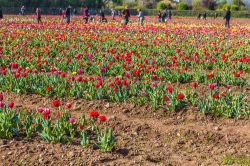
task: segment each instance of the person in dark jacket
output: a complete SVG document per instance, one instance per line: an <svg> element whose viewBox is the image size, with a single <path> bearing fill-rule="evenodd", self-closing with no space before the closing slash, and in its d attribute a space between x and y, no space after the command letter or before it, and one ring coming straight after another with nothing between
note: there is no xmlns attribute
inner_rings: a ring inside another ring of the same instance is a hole
<svg viewBox="0 0 250 166"><path fill-rule="evenodd" d="M172 18L172 11L170 10L168 10L168 17L170 21Z"/></svg>
<svg viewBox="0 0 250 166"><path fill-rule="evenodd" d="M71 21L71 6L69 5L66 9L65 16L66 14L66 22L69 24Z"/></svg>
<svg viewBox="0 0 250 166"><path fill-rule="evenodd" d="M161 22L162 20L162 15L161 11L158 11L158 22Z"/></svg>
<svg viewBox="0 0 250 166"><path fill-rule="evenodd" d="M103 10L101 10L100 13L100 22L103 23L103 22L107 23L107 18L106 20L105 14Z"/></svg>
<svg viewBox="0 0 250 166"><path fill-rule="evenodd" d="M37 8L36 11L37 20L38 24L42 22L41 19L41 9L39 8Z"/></svg>
<svg viewBox="0 0 250 166"><path fill-rule="evenodd" d="M84 23L88 23L89 19L90 16L88 7L86 5L83 10L83 17Z"/></svg>
<svg viewBox="0 0 250 166"><path fill-rule="evenodd" d="M225 27L230 28L230 24L231 14L230 8L227 8L226 15L225 13L224 19L226 20L225 25Z"/></svg>
<svg viewBox="0 0 250 166"><path fill-rule="evenodd" d="M167 18L167 13L165 12L163 12L162 17L162 22L166 22Z"/></svg>
<svg viewBox="0 0 250 166"><path fill-rule="evenodd" d="M206 11L203 15L203 19L206 20L207 16L207 15Z"/></svg>
<svg viewBox="0 0 250 166"><path fill-rule="evenodd" d="M0 19L3 19L3 14L1 6L0 9Z"/></svg>
<svg viewBox="0 0 250 166"><path fill-rule="evenodd" d="M129 22L130 14L130 10L129 12L128 6L125 6L125 8L122 13L124 20L125 21L124 23L126 26Z"/></svg>

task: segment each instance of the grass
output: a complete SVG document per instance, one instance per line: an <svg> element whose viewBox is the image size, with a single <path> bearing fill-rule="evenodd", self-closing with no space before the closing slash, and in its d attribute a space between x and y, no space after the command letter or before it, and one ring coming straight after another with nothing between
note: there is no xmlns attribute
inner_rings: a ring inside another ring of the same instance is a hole
<svg viewBox="0 0 250 166"><path fill-rule="evenodd" d="M242 155L243 156L230 155L226 155L222 157L221 162L222 164L227 165L231 165L235 164L245 166L250 166L250 156L246 156Z"/></svg>

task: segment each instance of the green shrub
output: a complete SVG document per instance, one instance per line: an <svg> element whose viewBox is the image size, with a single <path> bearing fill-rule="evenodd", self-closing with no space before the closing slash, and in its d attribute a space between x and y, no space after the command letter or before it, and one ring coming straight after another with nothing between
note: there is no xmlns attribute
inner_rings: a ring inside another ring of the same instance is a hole
<svg viewBox="0 0 250 166"><path fill-rule="evenodd" d="M188 5L182 2L178 4L177 9L180 10L188 10L189 9Z"/></svg>
<svg viewBox="0 0 250 166"><path fill-rule="evenodd" d="M239 6L237 5L231 5L231 10L234 11L239 11Z"/></svg>
<svg viewBox="0 0 250 166"><path fill-rule="evenodd" d="M157 3L157 9L162 10L163 10L167 8L167 4L164 2L161 1Z"/></svg>

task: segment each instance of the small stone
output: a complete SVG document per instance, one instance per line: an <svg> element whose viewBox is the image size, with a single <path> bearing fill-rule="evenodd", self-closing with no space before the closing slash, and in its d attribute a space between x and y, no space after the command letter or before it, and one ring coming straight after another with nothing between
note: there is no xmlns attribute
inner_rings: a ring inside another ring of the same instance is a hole
<svg viewBox="0 0 250 166"><path fill-rule="evenodd" d="M180 137L182 135L179 133L177 133L177 136Z"/></svg>
<svg viewBox="0 0 250 166"><path fill-rule="evenodd" d="M181 140L176 143L180 145L186 144L185 143L185 141Z"/></svg>
<svg viewBox="0 0 250 166"><path fill-rule="evenodd" d="M127 113L131 111L128 109L123 109L123 111L122 109L123 113Z"/></svg>
<svg viewBox="0 0 250 166"><path fill-rule="evenodd" d="M12 154L12 151L11 151L6 154L10 155Z"/></svg>
<svg viewBox="0 0 250 166"><path fill-rule="evenodd" d="M111 107L110 106L110 104L108 103L104 106L107 108Z"/></svg>
<svg viewBox="0 0 250 166"><path fill-rule="evenodd" d="M70 158L74 157L74 155L75 155L73 151L69 151L71 152L68 152L67 156Z"/></svg>
<svg viewBox="0 0 250 166"><path fill-rule="evenodd" d="M214 130L218 131L222 129L218 126L217 126L213 128L215 129Z"/></svg>

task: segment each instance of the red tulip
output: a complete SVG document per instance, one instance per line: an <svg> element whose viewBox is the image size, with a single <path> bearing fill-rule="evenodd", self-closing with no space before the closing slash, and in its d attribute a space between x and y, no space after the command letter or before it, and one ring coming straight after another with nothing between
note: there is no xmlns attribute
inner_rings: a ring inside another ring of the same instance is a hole
<svg viewBox="0 0 250 166"><path fill-rule="evenodd" d="M214 77L214 75L215 74L212 73L208 74L208 78L210 78L210 79Z"/></svg>
<svg viewBox="0 0 250 166"><path fill-rule="evenodd" d="M67 108L71 108L72 106L72 104L71 103L67 103L66 106Z"/></svg>
<svg viewBox="0 0 250 166"><path fill-rule="evenodd" d="M9 108L13 108L14 106L14 102L12 101L8 103Z"/></svg>
<svg viewBox="0 0 250 166"><path fill-rule="evenodd" d="M0 93L0 101L3 101L4 97L3 93Z"/></svg>
<svg viewBox="0 0 250 166"><path fill-rule="evenodd" d="M60 105L60 100L54 100L53 103L54 107L59 107Z"/></svg>
<svg viewBox="0 0 250 166"><path fill-rule="evenodd" d="M47 88L48 91L52 91L53 89L53 87L49 85Z"/></svg>
<svg viewBox="0 0 250 166"><path fill-rule="evenodd" d="M215 99L219 99L219 94L214 94L213 97Z"/></svg>
<svg viewBox="0 0 250 166"><path fill-rule="evenodd" d="M99 118L100 122L105 122L107 118L106 117L105 115L100 115Z"/></svg>
<svg viewBox="0 0 250 166"><path fill-rule="evenodd" d="M167 90L167 92L172 93L173 91L173 87L168 87Z"/></svg>
<svg viewBox="0 0 250 166"><path fill-rule="evenodd" d="M196 82L192 82L192 86L195 88L199 87L198 86L198 83Z"/></svg>
<svg viewBox="0 0 250 166"><path fill-rule="evenodd" d="M170 100L168 96L165 96L164 99L164 101L169 101Z"/></svg>
<svg viewBox="0 0 250 166"><path fill-rule="evenodd" d="M99 113L95 111L91 111L93 112L90 112L90 118L98 118L99 117Z"/></svg>
<svg viewBox="0 0 250 166"><path fill-rule="evenodd" d="M84 125L81 125L79 126L80 130L84 130Z"/></svg>
<svg viewBox="0 0 250 166"><path fill-rule="evenodd" d="M181 100L185 97L184 96L181 92L180 95L179 93L177 97L180 101Z"/></svg>

